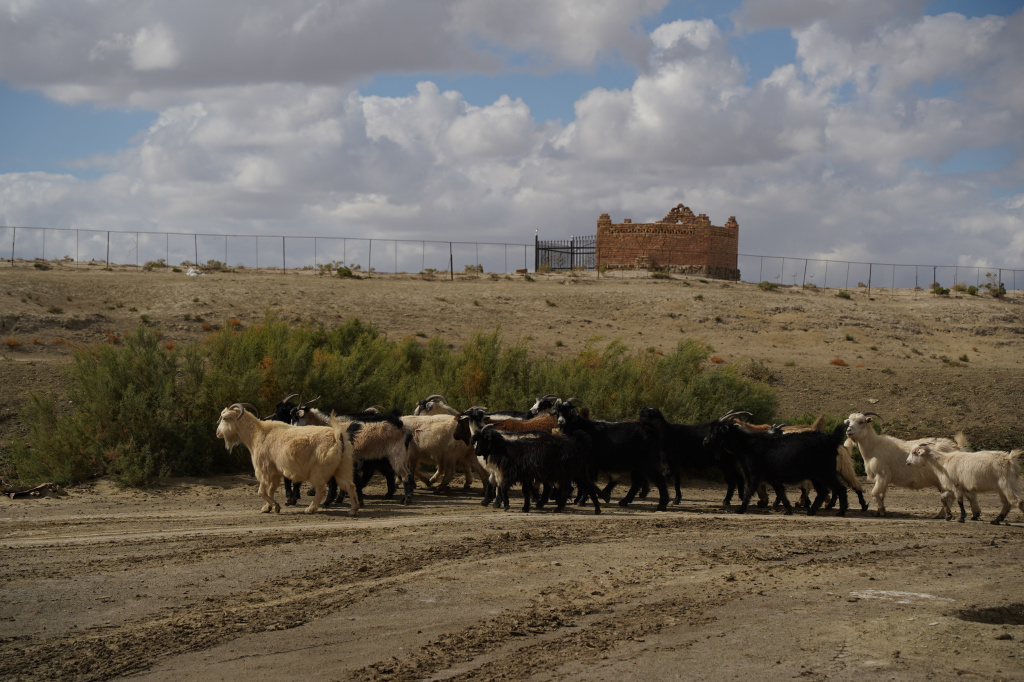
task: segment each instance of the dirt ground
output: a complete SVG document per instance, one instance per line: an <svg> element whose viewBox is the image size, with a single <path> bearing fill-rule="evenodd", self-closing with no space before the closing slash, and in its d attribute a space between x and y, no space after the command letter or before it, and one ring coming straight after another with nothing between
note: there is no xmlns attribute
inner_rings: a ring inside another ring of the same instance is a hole
<svg viewBox="0 0 1024 682"><path fill-rule="evenodd" d="M261 515L253 476L169 480L148 490L119 490L103 479L72 487L60 496L0 501L0 582L0 679L247 679L259 674L322 680L501 679L744 679L760 674L818 679L1024 679L1023 518L1015 509L1004 526L939 521L936 492L890 489L887 519L859 511L810 517L757 509L742 517L722 508L723 485L691 480L681 504L659 514L652 499L596 515L580 507L560 514L480 507L479 487L443 496L419 491L412 507L382 498L383 486L373 487L357 518L335 508L310 516L291 506L278 515ZM1003 300L855 290L847 301L831 291L777 290L711 280L569 277L559 274L428 281L410 274L341 281L303 273L212 273L191 279L180 273L20 264L0 266L0 445L24 431L16 412L30 391L65 392L61 371L76 344L104 342L144 321L178 343L195 340L232 317L250 325L273 309L283 320L332 322L358 315L396 338L441 335L453 345L500 324L507 341L528 338L535 354L556 356L619 338L632 348L671 349L684 336L707 340L724 363L763 365L780 396L780 419L810 412L877 411L895 435L947 435L961 428L977 446L1022 447L1024 327L1020 293ZM984 521L997 513L996 497L981 496Z"/></svg>

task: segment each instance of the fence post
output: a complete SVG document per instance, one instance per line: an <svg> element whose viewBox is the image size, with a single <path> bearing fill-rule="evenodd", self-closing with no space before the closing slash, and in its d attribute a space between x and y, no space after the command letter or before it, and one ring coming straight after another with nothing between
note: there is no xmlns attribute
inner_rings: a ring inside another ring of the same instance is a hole
<svg viewBox="0 0 1024 682"><path fill-rule="evenodd" d="M193 265L197 267L199 266L198 257L197 234L194 234L194 259Z"/></svg>
<svg viewBox="0 0 1024 682"><path fill-rule="evenodd" d="M802 288L806 286L806 276L808 260L809 259L805 259L805 264L803 274Z"/></svg>
<svg viewBox="0 0 1024 682"><path fill-rule="evenodd" d="M933 266L933 275L932 282L933 286L937 281L937 276L936 272L937 268L936 266Z"/></svg>
<svg viewBox="0 0 1024 682"><path fill-rule="evenodd" d="M450 274L450 281L454 281L453 253L452 248L452 244L453 243L449 242L450 260L449 266Z"/></svg>
<svg viewBox="0 0 1024 682"><path fill-rule="evenodd" d="M139 265L139 248L140 234L137 230L136 237L136 262L137 268Z"/></svg>
<svg viewBox="0 0 1024 682"><path fill-rule="evenodd" d="M13 268L14 262L15 252L16 236L16 232L17 228L13 226L12 231L12 243L11 262Z"/></svg>
<svg viewBox="0 0 1024 682"><path fill-rule="evenodd" d="M286 238L282 235L282 270L283 274L286 273Z"/></svg>
<svg viewBox="0 0 1024 682"><path fill-rule="evenodd" d="M76 257L75 262L78 263L80 256L80 249L79 245L80 237L80 232L76 228Z"/></svg>
<svg viewBox="0 0 1024 682"><path fill-rule="evenodd" d="M169 233L165 233L165 265L170 265L169 260Z"/></svg>
<svg viewBox="0 0 1024 682"><path fill-rule="evenodd" d="M394 270L393 274L397 274L397 266L398 240L394 240Z"/></svg>
<svg viewBox="0 0 1024 682"><path fill-rule="evenodd" d="M109 252L110 240L110 231L107 231L106 254L106 267L109 268L110 266Z"/></svg>
<svg viewBox="0 0 1024 682"><path fill-rule="evenodd" d="M785 257L783 257L780 271L779 280L779 285L784 287L785 264Z"/></svg>
<svg viewBox="0 0 1024 682"><path fill-rule="evenodd" d="M224 240L224 247L225 251L224 256L224 267L227 268L228 266L228 237L229 236L225 235Z"/></svg>
<svg viewBox="0 0 1024 682"><path fill-rule="evenodd" d="M42 254L42 258L45 262L46 258L45 248L46 246L46 235L49 229L44 228L43 231Z"/></svg>
<svg viewBox="0 0 1024 682"><path fill-rule="evenodd" d="M760 260L759 281L764 281L763 278L763 263L764 255L760 256Z"/></svg>
<svg viewBox="0 0 1024 682"><path fill-rule="evenodd" d="M539 235L535 230L535 273L539 267ZM13 261L13 255L12 257L12 263Z"/></svg>
<svg viewBox="0 0 1024 682"><path fill-rule="evenodd" d="M869 262L869 274L867 292L869 299L871 294L872 274L873 264Z"/></svg>
<svg viewBox="0 0 1024 682"><path fill-rule="evenodd" d="M891 295L894 296L895 284L895 264L893 264L893 270L891 286Z"/></svg>

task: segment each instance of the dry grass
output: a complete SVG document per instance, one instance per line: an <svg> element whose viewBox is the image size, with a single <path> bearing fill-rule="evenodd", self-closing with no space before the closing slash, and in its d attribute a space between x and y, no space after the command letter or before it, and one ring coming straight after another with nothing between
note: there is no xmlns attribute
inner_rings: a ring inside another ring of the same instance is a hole
<svg viewBox="0 0 1024 682"><path fill-rule="evenodd" d="M4 342L9 348L14 349L20 347L20 342L16 338L12 337L7 337Z"/></svg>
<svg viewBox="0 0 1024 682"><path fill-rule="evenodd" d="M841 358L837 357L830 360L828 364L832 365L845 367L848 366L847 362Z"/></svg>

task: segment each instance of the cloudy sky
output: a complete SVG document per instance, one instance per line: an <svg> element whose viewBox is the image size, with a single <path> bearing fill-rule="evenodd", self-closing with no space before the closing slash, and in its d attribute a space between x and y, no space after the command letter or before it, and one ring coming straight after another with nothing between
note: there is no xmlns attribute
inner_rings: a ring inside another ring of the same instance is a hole
<svg viewBox="0 0 1024 682"><path fill-rule="evenodd" d="M881 262L1024 267L1024 2L933 0L515 0L147 0L0 0L0 225L205 233L371 237L532 243L535 229L545 239L593 233L599 213L641 221L657 219L681 201L721 225L732 214L740 221L740 252Z"/></svg>

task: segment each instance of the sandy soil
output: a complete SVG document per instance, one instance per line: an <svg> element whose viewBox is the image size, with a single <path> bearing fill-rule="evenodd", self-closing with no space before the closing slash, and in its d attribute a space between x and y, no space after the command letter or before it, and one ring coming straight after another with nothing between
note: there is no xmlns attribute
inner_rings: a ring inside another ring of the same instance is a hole
<svg viewBox="0 0 1024 682"><path fill-rule="evenodd" d="M258 674L327 680L489 679L746 679L758 674L819 679L1024 679L1024 600L1020 592L1024 531L1018 510L1007 525L938 522L936 493L890 490L888 519L854 510L845 518L755 510L743 517L721 509L722 486L693 480L681 504L659 514L650 500L595 516L581 508L561 514L494 510L479 506L479 488L446 496L419 494L410 508L382 498L375 487L356 519L335 508L311 517L289 507L279 515L262 515L251 475L172 481L149 490L124 491L101 479L50 498L0 500L0 582L0 679L246 679ZM871 409L888 417L887 432L909 435L962 430L977 444L1021 447L1024 325L1020 297L936 299L928 294L853 291L852 301L810 290L763 291L748 285L710 281L573 278L557 275L426 281L411 275L340 281L304 274L216 273L188 279L183 274L55 267L48 271L0 265L0 339L19 342L0 346L0 445L22 431L16 409L30 391L64 392L61 373L75 344L102 342L133 329L143 315L169 339L186 343L233 316L247 326L272 309L283 319L331 322L357 315L395 337L441 334L454 345L499 323L509 341L529 336L535 354L572 354L593 339L669 349L685 335L706 339L726 363L762 362L774 376L783 416ZM991 519L998 506L994 496L982 496L983 519Z"/></svg>

